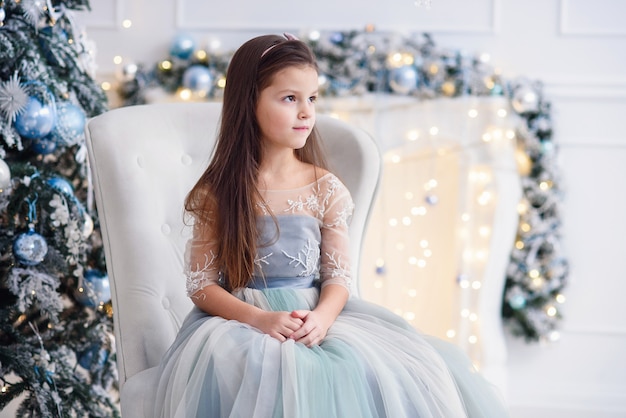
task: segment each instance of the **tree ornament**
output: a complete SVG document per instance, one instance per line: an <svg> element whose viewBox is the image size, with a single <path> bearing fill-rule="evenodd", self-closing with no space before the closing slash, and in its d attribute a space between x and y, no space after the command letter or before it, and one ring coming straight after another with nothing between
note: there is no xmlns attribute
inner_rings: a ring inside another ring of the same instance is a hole
<svg viewBox="0 0 626 418"><path fill-rule="evenodd" d="M419 80L419 75L417 69L411 65L405 65L400 67L389 69L389 86L394 93L403 94L408 94L417 88Z"/></svg>
<svg viewBox="0 0 626 418"><path fill-rule="evenodd" d="M97 307L110 301L111 297L109 279L107 274L95 269L90 269L85 272L81 287L80 285L75 291L74 295L79 302L85 306L90 307Z"/></svg>
<svg viewBox="0 0 626 418"><path fill-rule="evenodd" d="M526 305L526 298L521 294L517 294L510 297L509 301L509 305L510 305L512 309L517 310L523 309Z"/></svg>
<svg viewBox="0 0 626 418"><path fill-rule="evenodd" d="M122 68L122 72L121 77L123 82L128 82L133 81L136 79L137 73L139 68L137 64L133 63L128 63Z"/></svg>
<svg viewBox="0 0 626 418"><path fill-rule="evenodd" d="M6 17L6 12L4 8L2 7L0 7L0 27L3 24Z"/></svg>
<svg viewBox="0 0 626 418"><path fill-rule="evenodd" d="M31 224L28 232L18 235L13 244L13 252L18 261L24 265L31 266L37 265L43 261L48 251L48 247L45 238L34 231L33 225Z"/></svg>
<svg viewBox="0 0 626 418"><path fill-rule="evenodd" d="M95 343L88 348L79 355L78 363L85 369L90 370L94 364L96 366L99 368L103 367L107 360L109 355L109 352L99 344Z"/></svg>
<svg viewBox="0 0 626 418"><path fill-rule="evenodd" d="M172 42L170 49L170 55L179 59L186 60L190 58L196 46L195 40L188 34L184 33L179 33L181 34L176 35Z"/></svg>
<svg viewBox="0 0 626 418"><path fill-rule="evenodd" d="M9 188L11 184L11 177L10 168L6 162L4 160L0 159L0 193Z"/></svg>
<svg viewBox="0 0 626 418"><path fill-rule="evenodd" d="M538 111L540 102L539 97L537 93L531 86L527 85L523 85L514 90L513 96L511 100L511 104L515 111L520 114L532 113L536 113Z"/></svg>
<svg viewBox="0 0 626 418"><path fill-rule="evenodd" d="M30 147L35 153L42 155L47 155L53 153L57 147L57 143L53 136L50 134L40 138L36 138L32 139Z"/></svg>
<svg viewBox="0 0 626 418"><path fill-rule="evenodd" d="M431 206L435 206L438 202L439 200L436 194L429 194L425 196L425 202Z"/></svg>
<svg viewBox="0 0 626 418"><path fill-rule="evenodd" d="M55 126L51 134L59 145L70 146L75 145L81 141L84 136L84 129L86 121L86 117L84 112L82 109L71 102L67 101L64 101L56 104L56 114L57 118Z"/></svg>
<svg viewBox="0 0 626 418"><path fill-rule="evenodd" d="M72 196L74 195L74 191L73 187L69 181L61 177L53 177L47 180L47 184L56 190L67 195Z"/></svg>
<svg viewBox="0 0 626 418"><path fill-rule="evenodd" d="M7 121L15 121L17 116L24 111L28 103L29 97L24 88L16 71L16 73L6 80L0 83L0 114L4 116Z"/></svg>
<svg viewBox="0 0 626 418"><path fill-rule="evenodd" d="M209 69L203 65L196 64L187 68L183 74L182 81L182 85L201 96L207 96L211 90L213 82L213 78Z"/></svg>
<svg viewBox="0 0 626 418"><path fill-rule="evenodd" d="M17 115L15 122L15 126L18 132L22 137L32 139L41 138L49 134L55 126L56 120L54 105L43 104L37 98L29 97L27 104L23 111Z"/></svg>

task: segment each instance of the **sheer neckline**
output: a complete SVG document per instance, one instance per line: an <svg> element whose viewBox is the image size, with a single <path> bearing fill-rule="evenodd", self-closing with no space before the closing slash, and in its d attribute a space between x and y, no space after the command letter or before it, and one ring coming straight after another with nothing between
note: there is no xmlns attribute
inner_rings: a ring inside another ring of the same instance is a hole
<svg viewBox="0 0 626 418"><path fill-rule="evenodd" d="M271 189L263 190L262 192L270 193L271 192L275 193L278 192L290 192L297 191L309 188L313 186L317 183L330 176L333 176L333 173L329 172L327 172L327 173L320 177L314 181L302 186L297 187L288 189Z"/></svg>

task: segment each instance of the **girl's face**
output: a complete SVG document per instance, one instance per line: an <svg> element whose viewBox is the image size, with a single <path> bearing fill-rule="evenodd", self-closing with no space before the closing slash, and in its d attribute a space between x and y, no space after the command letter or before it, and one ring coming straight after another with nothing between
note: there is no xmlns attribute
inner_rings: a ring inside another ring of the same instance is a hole
<svg viewBox="0 0 626 418"><path fill-rule="evenodd" d="M315 69L307 66L301 67L292 66L284 69L275 74L270 85L261 91L256 108L256 115L260 130L265 151L286 149L295 150L303 147L315 123L315 103L318 93L318 75Z"/></svg>

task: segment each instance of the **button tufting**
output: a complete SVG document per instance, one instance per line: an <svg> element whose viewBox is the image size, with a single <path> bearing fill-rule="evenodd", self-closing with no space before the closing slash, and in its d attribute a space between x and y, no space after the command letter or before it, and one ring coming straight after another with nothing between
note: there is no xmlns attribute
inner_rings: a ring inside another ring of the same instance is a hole
<svg viewBox="0 0 626 418"><path fill-rule="evenodd" d="M170 302L168 298L166 297L165 296L162 300L162 305L164 309L169 309L170 307Z"/></svg>
<svg viewBox="0 0 626 418"><path fill-rule="evenodd" d="M192 162L192 157L187 154L183 154L181 158L181 160L182 164L187 166L191 164Z"/></svg>
<svg viewBox="0 0 626 418"><path fill-rule="evenodd" d="M161 227L161 230L164 235L169 235L171 231L171 227L167 224L163 224Z"/></svg>
<svg viewBox="0 0 626 418"><path fill-rule="evenodd" d="M138 166L141 168L145 167L144 166L144 160L143 156L138 156L136 161L137 161Z"/></svg>

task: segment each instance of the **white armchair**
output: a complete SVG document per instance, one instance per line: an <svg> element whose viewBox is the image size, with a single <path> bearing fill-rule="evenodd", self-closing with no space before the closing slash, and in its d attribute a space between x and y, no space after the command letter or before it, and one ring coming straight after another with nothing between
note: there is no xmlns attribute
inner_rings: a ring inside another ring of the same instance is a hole
<svg viewBox="0 0 626 418"><path fill-rule="evenodd" d="M188 232L183 223L183 200L208 163L216 135L221 107L220 103L168 103L119 108L91 119L86 126L86 140L112 296L122 415L129 418L145 417L144 404L150 397L157 365L174 338L192 304L185 294L185 279L183 275L183 252ZM353 270L357 272L362 238L378 183L381 167L380 155L374 140L363 131L329 116L319 115L317 125L328 153L331 168L350 190L356 205L351 228Z"/></svg>

